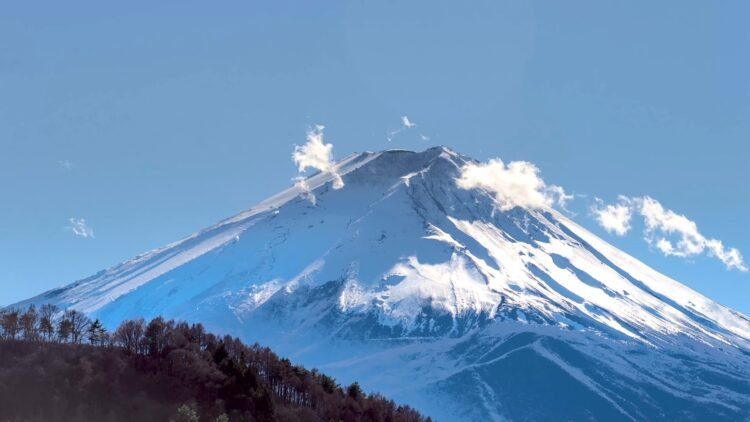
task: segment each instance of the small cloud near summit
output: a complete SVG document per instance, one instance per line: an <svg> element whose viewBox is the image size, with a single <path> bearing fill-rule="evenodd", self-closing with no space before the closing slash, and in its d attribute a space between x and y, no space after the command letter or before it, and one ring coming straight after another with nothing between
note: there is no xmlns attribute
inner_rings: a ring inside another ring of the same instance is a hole
<svg viewBox="0 0 750 422"><path fill-rule="evenodd" d="M295 145L292 158L299 172L303 172L308 168L313 168L322 171L326 171L332 167L333 163L332 149L334 145L323 143L323 131L325 127L322 125L316 125L308 131L306 137L306 143L301 146Z"/></svg>
<svg viewBox="0 0 750 422"><path fill-rule="evenodd" d="M390 143L395 137L397 135L406 130L412 129L416 127L417 125L415 122L411 121L407 115L402 115L400 121L401 119L401 127L395 130L391 131L387 133L387 139ZM424 135L420 135L422 140L430 139Z"/></svg>
<svg viewBox="0 0 750 422"><path fill-rule="evenodd" d="M405 128L407 129L416 127L416 124L410 121L408 117L408 116L405 115L401 117L401 119L403 128Z"/></svg>
<svg viewBox="0 0 750 422"><path fill-rule="evenodd" d="M456 182L458 187L465 189L482 189L493 194L496 204L501 211L506 211L518 206L535 209L551 207L556 204L564 208L567 201L572 199L572 195L567 195L562 187L554 185L547 185L541 177L539 169L532 163L524 161L515 161L505 164L500 158L494 158L485 163L468 163L461 168L461 173Z"/></svg>
<svg viewBox="0 0 750 422"><path fill-rule="evenodd" d="M89 238L95 238L93 229L88 226L84 218L75 218L73 217L69 219L70 225L64 228L68 230L78 237Z"/></svg>
<svg viewBox="0 0 750 422"><path fill-rule="evenodd" d="M296 144L291 157L301 174L309 168L333 175L333 181L332 185L333 189L339 189L345 186L342 179L335 169L335 163L332 152L333 145L324 143L323 125L316 125L307 132L306 139L306 143L300 146ZM304 182L304 178L299 177L295 179L295 186L305 189L305 196L314 203L315 199L306 182Z"/></svg>

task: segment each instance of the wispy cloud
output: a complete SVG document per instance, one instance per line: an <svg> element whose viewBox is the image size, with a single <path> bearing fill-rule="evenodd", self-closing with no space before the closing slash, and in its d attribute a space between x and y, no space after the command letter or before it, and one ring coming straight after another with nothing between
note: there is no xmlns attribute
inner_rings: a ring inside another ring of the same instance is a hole
<svg viewBox="0 0 750 422"><path fill-rule="evenodd" d="M648 196L630 198L632 197L619 196L617 204L607 205L598 204L593 213L602 227L619 235L624 235L630 228L630 219L632 215L637 213L643 220L644 227L644 240L666 256L689 258L705 254L719 260L729 269L735 269L743 272L748 271L741 254L736 248L726 248L720 240L706 237L699 231L696 223L685 216L666 208L657 200Z"/></svg>
<svg viewBox="0 0 750 422"><path fill-rule="evenodd" d="M459 188L466 189L482 189L493 194L497 207L502 211L506 211L518 206L535 209L551 207L555 204L563 206L573 197L565 193L562 187L554 185L547 185L541 177L539 169L532 163L524 161L515 161L505 164L501 159L497 158L484 163L470 163L463 166L459 177L456 181Z"/></svg>
<svg viewBox="0 0 750 422"><path fill-rule="evenodd" d="M69 219L69 224L71 225L65 227L66 229L71 231L74 235L85 238L95 238L93 229L87 225L84 218L73 218L75 217Z"/></svg>
<svg viewBox="0 0 750 422"><path fill-rule="evenodd" d="M405 115L401 117L401 120L403 128L408 129L416 127L416 124L410 121L408 117L408 116Z"/></svg>
<svg viewBox="0 0 750 422"><path fill-rule="evenodd" d="M590 209L592 215L602 228L619 236L623 236L632 230L632 224L636 215L643 223L643 238L649 245L666 256L689 258L703 254L718 259L730 270L749 271L740 252L735 248L725 247L722 241L707 237L699 231L696 223L684 216L666 208L658 201L648 196L636 197L619 196L615 203L607 204L597 197ZM480 189L492 194L496 205L500 211L506 211L518 206L531 209L542 209L556 207L567 212L566 204L575 197L557 185L547 184L541 177L539 168L532 163L525 161L515 161L505 164L501 159L497 158L483 163L469 163L463 166L456 180L457 186L463 189Z"/></svg>
<svg viewBox="0 0 750 422"><path fill-rule="evenodd" d="M544 191L545 195L549 198L561 209L570 213L570 212L567 208L567 203L575 199L576 195L566 193L566 192L561 186L555 185L546 185Z"/></svg>
<svg viewBox="0 0 750 422"><path fill-rule="evenodd" d="M416 127L416 123L410 120L408 116L404 115L405 116L401 116L401 127L395 130L391 131L387 133L387 139L390 143L396 136L402 132ZM422 140L426 140L424 135L420 135L422 138Z"/></svg>
<svg viewBox="0 0 750 422"><path fill-rule="evenodd" d="M66 159L62 160L60 160L58 161L58 165L62 168L66 170L71 170L73 167L73 163L70 161Z"/></svg>
<svg viewBox="0 0 750 422"><path fill-rule="evenodd" d="M301 176L299 176L293 179L294 185L295 188L299 189L301 197L307 200L314 206L315 206L317 202L317 198L311 190L305 178Z"/></svg>
<svg viewBox="0 0 750 422"><path fill-rule="evenodd" d="M307 132L306 139L306 143L300 146L296 145L292 154L292 158L300 173L304 172L309 168L315 169L321 172L329 173L333 176L332 187L335 189L343 188L344 184L342 177L335 171L335 163L332 152L333 145L324 143L324 126L320 125L316 125ZM308 188L308 194L312 194Z"/></svg>

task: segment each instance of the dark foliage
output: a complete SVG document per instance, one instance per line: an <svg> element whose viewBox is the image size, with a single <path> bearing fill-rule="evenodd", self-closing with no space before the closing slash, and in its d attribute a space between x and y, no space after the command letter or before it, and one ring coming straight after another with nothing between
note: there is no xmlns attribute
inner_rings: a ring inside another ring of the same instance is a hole
<svg viewBox="0 0 750 422"><path fill-rule="evenodd" d="M9 310L0 312L0 422L11 421L326 421L425 422L429 420L407 406L399 406L379 395L364 393L357 383L342 388L334 379L315 370L308 370L274 354L270 349L256 345L249 346L228 335L222 338L206 332L201 325L155 319L146 324L143 320L125 321L110 335L99 321L92 321L76 311L63 311L46 306L38 310L32 307L25 311Z"/></svg>

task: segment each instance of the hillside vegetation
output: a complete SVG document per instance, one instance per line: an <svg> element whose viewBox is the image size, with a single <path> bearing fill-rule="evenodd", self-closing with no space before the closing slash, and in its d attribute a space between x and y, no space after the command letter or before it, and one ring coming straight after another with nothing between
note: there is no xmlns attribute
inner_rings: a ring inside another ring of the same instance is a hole
<svg viewBox="0 0 750 422"><path fill-rule="evenodd" d="M295 365L261 345L245 345L237 338L217 336L206 331L201 324L190 324L157 318L147 323L143 319L124 321L113 333L108 333L99 321L92 321L76 310L60 312L52 306L46 305L37 309L32 306L25 311L11 310L0 311L0 421L329 421L426 422L431 420L407 406L400 406L378 394L365 394L357 383L343 387L327 375Z"/></svg>

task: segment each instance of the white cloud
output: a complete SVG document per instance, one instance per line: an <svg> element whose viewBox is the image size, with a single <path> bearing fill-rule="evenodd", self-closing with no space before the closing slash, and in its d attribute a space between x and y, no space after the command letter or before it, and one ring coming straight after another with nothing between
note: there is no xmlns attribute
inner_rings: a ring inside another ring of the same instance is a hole
<svg viewBox="0 0 750 422"><path fill-rule="evenodd" d="M85 238L95 238L94 233L92 228L87 225L84 218L70 218L69 221L70 225L65 227L67 229L73 232L74 235Z"/></svg>
<svg viewBox="0 0 750 422"><path fill-rule="evenodd" d="M656 235L660 233L666 235L677 235L679 239L675 246L667 247L658 248L667 255L671 255L683 257L698 255L704 251L706 239L699 233L696 223L690 220L686 217L664 208L659 202L652 198L646 196L641 198L637 198L635 202L639 208L639 211L644 220L646 228L646 240L650 243L654 243Z"/></svg>
<svg viewBox="0 0 750 422"><path fill-rule="evenodd" d="M601 200L597 198L596 203L591 210L594 216L598 222L606 231L615 233L619 236L625 235L631 228L630 224L632 216L632 212L629 201L625 198L621 196L619 204L603 205Z"/></svg>
<svg viewBox="0 0 750 422"><path fill-rule="evenodd" d="M518 206L536 209L551 207L554 203L563 204L571 197L565 194L561 187L552 185L548 186L539 175L539 170L533 163L522 161L514 161L506 165L501 159L493 159L485 163L471 163L463 166L459 177L456 181L459 188L466 189L482 189L493 194L496 204L501 211L506 211Z"/></svg>
<svg viewBox="0 0 750 422"><path fill-rule="evenodd" d="M655 245L661 252L668 256L673 254L674 251L674 247L670 241L664 238L660 238L656 241Z"/></svg>
<svg viewBox="0 0 750 422"><path fill-rule="evenodd" d="M300 146L296 145L292 154L292 158L300 173L310 168L333 175L333 189L341 189L344 185L343 180L335 170L333 157L332 153L333 145L324 143L324 136L323 134L324 126L320 125L316 125L307 132L305 145Z"/></svg>
<svg viewBox="0 0 750 422"><path fill-rule="evenodd" d="M298 188L301 192L300 196L305 199L306 199L315 207L317 200L315 194L311 190L304 177L299 176L293 179L294 183L294 187Z"/></svg>
<svg viewBox="0 0 750 422"><path fill-rule="evenodd" d="M344 187L344 183L343 180L340 175L334 172L330 172L334 177L332 185L333 189L340 189Z"/></svg>
<svg viewBox="0 0 750 422"><path fill-rule="evenodd" d="M738 249L734 248L730 248L726 249L721 241L714 239L709 239L705 242L710 254L711 254L724 263L728 269L734 268L747 273L748 268L745 264L742 256Z"/></svg>
<svg viewBox="0 0 750 422"><path fill-rule="evenodd" d="M568 202L575 199L575 195L571 194L567 194L564 189L560 186L556 185L548 185L545 189L546 194L550 197L557 206L566 211L568 211L566 207Z"/></svg>
<svg viewBox="0 0 750 422"><path fill-rule="evenodd" d="M408 118L409 117L405 115L401 117L401 127L395 130L391 131L387 133L387 141L390 142L392 141L394 137L405 130L411 129L416 127L417 125ZM423 141L430 139L422 135L420 135Z"/></svg>
<svg viewBox="0 0 750 422"><path fill-rule="evenodd" d="M325 144L323 141L323 134L324 126L320 125L316 125L307 132L305 144L301 146L295 145L292 157L300 172L304 172L308 168L312 168L321 171L328 171L333 164L332 148L333 144Z"/></svg>
<svg viewBox="0 0 750 422"><path fill-rule="evenodd" d="M405 115L401 117L401 120L403 128L408 129L416 127L416 124L410 121L408 117L408 116Z"/></svg>
<svg viewBox="0 0 750 422"><path fill-rule="evenodd" d="M71 170L73 166L73 163L70 161L66 159L62 160L59 160L58 163L60 167L66 170Z"/></svg>
<svg viewBox="0 0 750 422"><path fill-rule="evenodd" d="M620 235L625 234L629 228L630 217L633 213L637 213L642 217L645 227L644 238L647 242L665 255L686 258L694 257L705 253L720 260L729 269L736 269L740 271L748 271L741 254L736 248L726 248L720 240L705 237L698 229L697 224L685 216L663 207L660 202L648 196L630 198L620 196L618 204L594 208L594 214L601 226Z"/></svg>
<svg viewBox="0 0 750 422"><path fill-rule="evenodd" d="M599 198L591 208L592 215L605 230L623 236L631 230L634 216L640 217L644 225L644 238L648 244L665 255L688 258L704 254L719 260L730 270L749 271L738 249L725 247L720 240L706 237L698 230L697 224L685 216L665 208L656 200L648 196L638 197L620 196L615 204L604 204ZM455 184L461 189L480 189L492 194L497 207L503 212L518 207L537 209L549 208L556 206L566 212L566 203L575 197L567 193L561 186L546 184L540 175L540 171L534 164L524 161L516 161L505 164L501 159L492 159L485 163L470 163L463 166Z"/></svg>
<svg viewBox="0 0 750 422"><path fill-rule="evenodd" d="M422 134L420 134L420 138L421 140L426 142L430 140L430 137L426 135Z"/></svg>

